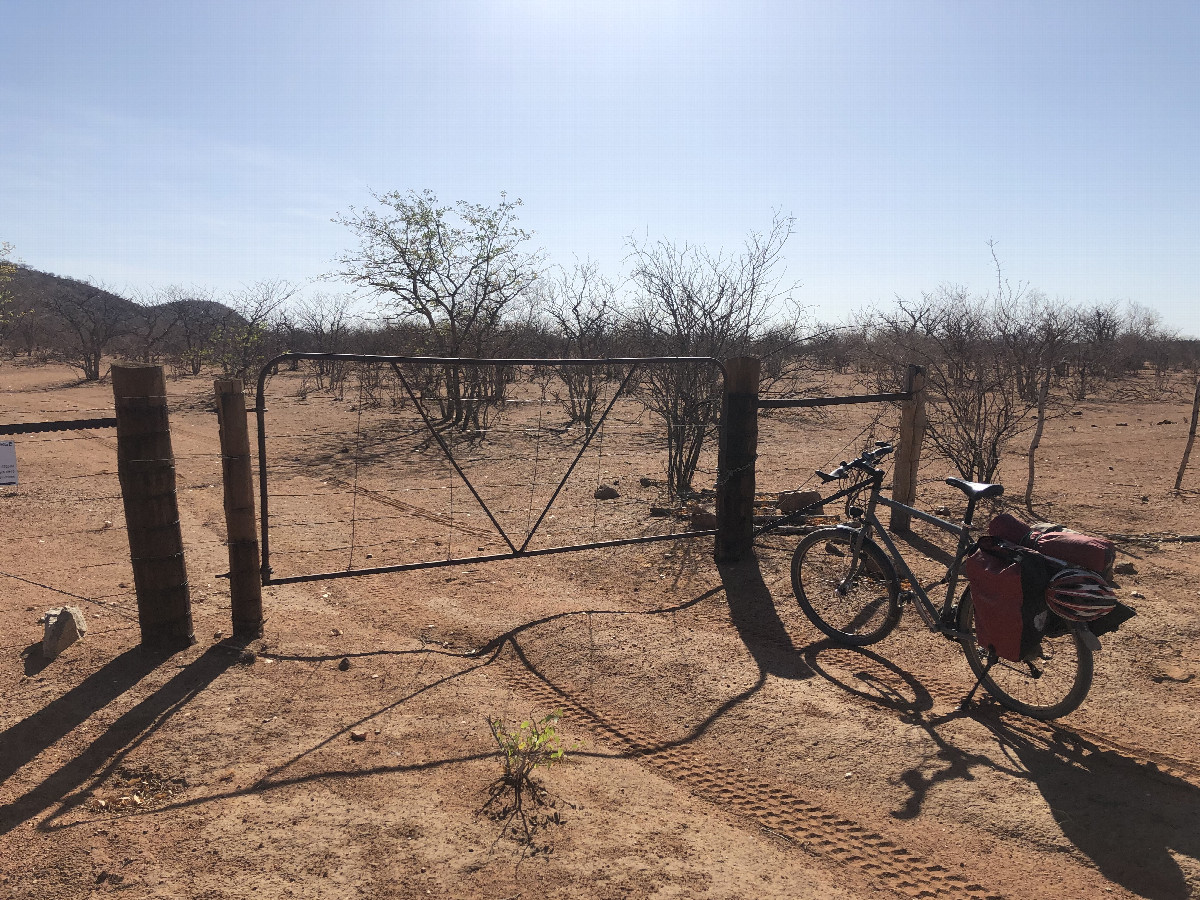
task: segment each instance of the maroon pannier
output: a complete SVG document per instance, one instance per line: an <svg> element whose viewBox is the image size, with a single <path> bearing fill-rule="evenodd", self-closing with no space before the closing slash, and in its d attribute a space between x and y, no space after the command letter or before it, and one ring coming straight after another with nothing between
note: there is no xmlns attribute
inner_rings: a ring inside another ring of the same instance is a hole
<svg viewBox="0 0 1200 900"><path fill-rule="evenodd" d="M1052 559L1095 572L1112 581L1116 550L1114 543L1108 539L1080 533L1056 524L1040 523L1030 527L1009 514L999 514L988 524L988 535L1035 550Z"/></svg>
<svg viewBox="0 0 1200 900"><path fill-rule="evenodd" d="M980 549L965 559L963 569L969 583L975 614L976 635L980 646L993 648L999 657L1014 661L1021 659L1024 620L1022 574L1019 560L1004 558Z"/></svg>
<svg viewBox="0 0 1200 900"><path fill-rule="evenodd" d="M1010 514L1003 513L996 516L989 522L987 534L1018 545L1023 545L1030 534L1031 527Z"/></svg>
<svg viewBox="0 0 1200 900"><path fill-rule="evenodd" d="M1040 523L1033 526L1024 541L1025 545L1053 559L1062 561L1076 567L1084 568L1100 574L1108 581L1112 582L1116 551L1115 544L1108 539L1076 532L1056 524Z"/></svg>

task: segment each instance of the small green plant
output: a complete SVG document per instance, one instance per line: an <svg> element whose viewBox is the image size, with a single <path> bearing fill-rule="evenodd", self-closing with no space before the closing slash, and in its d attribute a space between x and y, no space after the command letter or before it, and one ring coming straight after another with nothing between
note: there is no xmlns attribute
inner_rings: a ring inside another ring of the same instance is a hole
<svg viewBox="0 0 1200 900"><path fill-rule="evenodd" d="M531 839L530 821L524 805L527 799L539 804L545 800L546 791L533 777L537 768L549 768L563 761L567 751L561 744L557 728L562 713L556 710L539 719L532 715L515 727L500 717L488 717L488 723L503 769L501 776L492 786L491 795L483 808L487 809L503 797L508 798L498 815L507 816L506 826L514 818L520 817L526 839Z"/></svg>

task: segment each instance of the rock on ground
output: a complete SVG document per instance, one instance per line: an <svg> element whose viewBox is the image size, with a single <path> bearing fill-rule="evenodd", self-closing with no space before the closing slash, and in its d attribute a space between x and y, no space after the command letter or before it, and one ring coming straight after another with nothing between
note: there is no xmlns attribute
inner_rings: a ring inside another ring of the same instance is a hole
<svg viewBox="0 0 1200 900"><path fill-rule="evenodd" d="M87 626L81 610L73 605L49 609L44 618L44 634L42 644L43 656L48 659L54 659L65 649L86 635Z"/></svg>

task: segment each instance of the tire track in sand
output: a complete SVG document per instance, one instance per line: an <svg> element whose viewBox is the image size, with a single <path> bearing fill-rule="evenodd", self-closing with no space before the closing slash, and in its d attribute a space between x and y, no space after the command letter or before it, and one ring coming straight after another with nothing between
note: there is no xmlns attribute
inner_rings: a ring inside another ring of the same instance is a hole
<svg viewBox="0 0 1200 900"><path fill-rule="evenodd" d="M550 708L557 708L609 744L682 784L691 794L750 818L774 833L786 836L814 855L856 869L882 887L909 898L964 898L968 900L1002 900L1003 896L912 851L852 819L808 801L793 792L713 760L685 745L650 746L637 739L634 730L612 722L539 678L520 660L505 673L515 689Z"/></svg>

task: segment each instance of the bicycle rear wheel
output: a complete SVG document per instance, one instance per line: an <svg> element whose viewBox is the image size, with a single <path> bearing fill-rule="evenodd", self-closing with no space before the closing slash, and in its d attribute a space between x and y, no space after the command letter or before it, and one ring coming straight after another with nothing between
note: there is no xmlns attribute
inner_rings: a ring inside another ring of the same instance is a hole
<svg viewBox="0 0 1200 900"><path fill-rule="evenodd" d="M812 532L802 540L793 554L791 572L793 592L808 618L824 633L841 644L863 646L879 641L892 631L900 617L899 586L889 562L877 545L865 538L858 539L854 532L843 528L828 528ZM853 543L860 543L856 552Z"/></svg>
<svg viewBox="0 0 1200 900"><path fill-rule="evenodd" d="M959 609L959 629L963 635L960 639L969 665L987 691L1001 704L1015 711L1040 720L1054 719L1072 712L1082 703L1092 684L1094 670L1093 653L1073 629L1060 636L1043 638L1034 658L1028 662L1016 662L998 658L988 670L987 662L990 651L979 643L976 633L974 608L969 589L963 595Z"/></svg>

